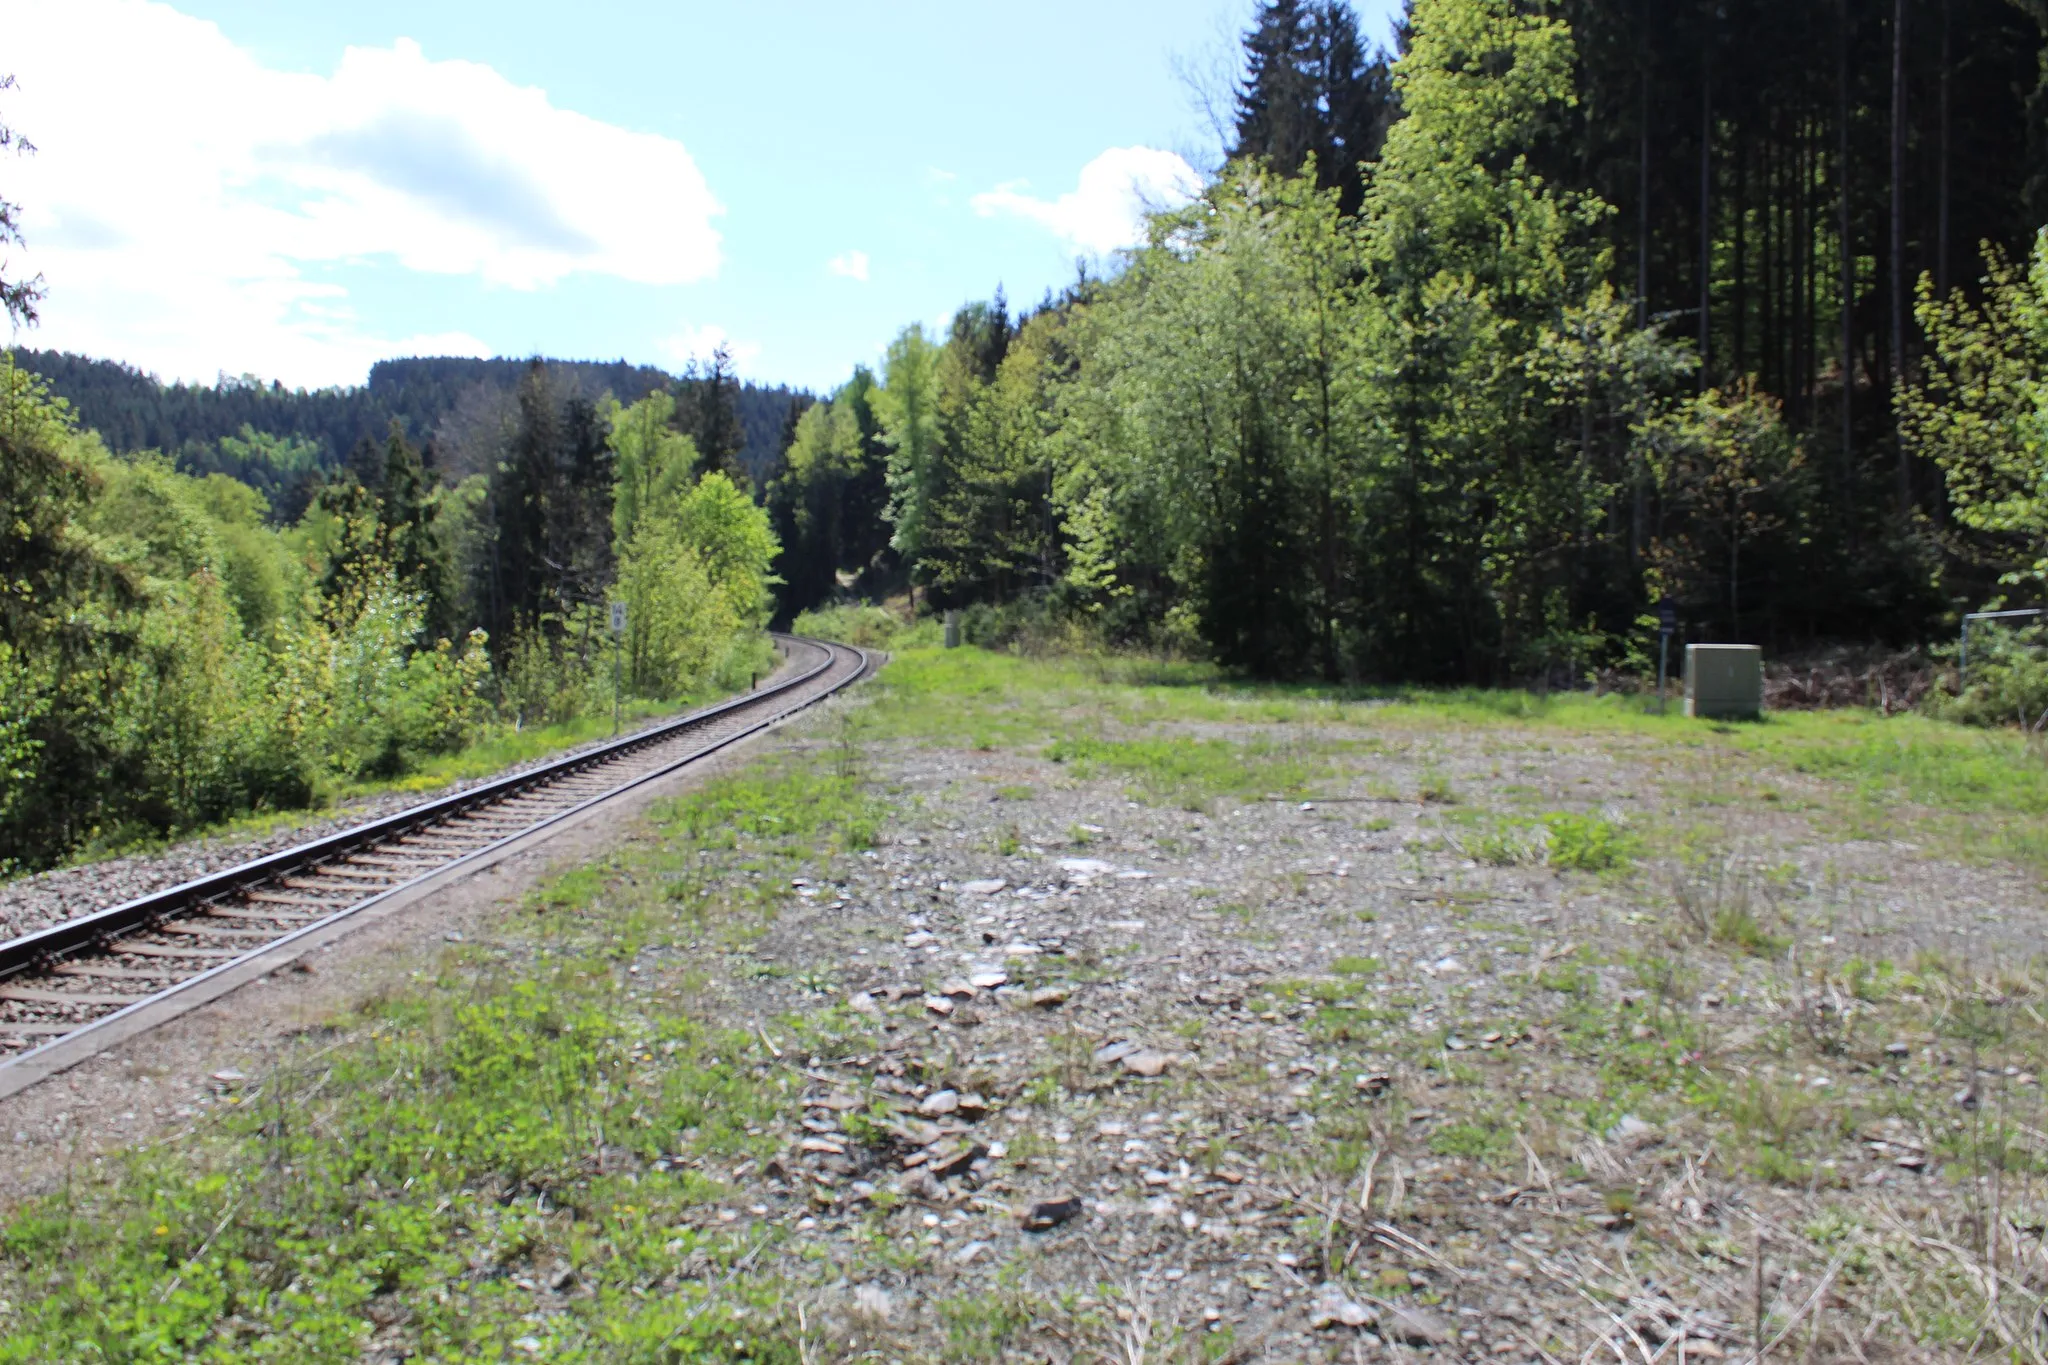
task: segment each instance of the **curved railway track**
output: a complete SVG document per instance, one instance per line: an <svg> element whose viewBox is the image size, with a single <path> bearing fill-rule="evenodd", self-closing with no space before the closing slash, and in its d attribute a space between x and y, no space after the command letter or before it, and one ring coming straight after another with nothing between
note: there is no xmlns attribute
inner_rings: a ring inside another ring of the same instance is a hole
<svg viewBox="0 0 2048 1365"><path fill-rule="evenodd" d="M773 685L602 746L0 944L0 1098L330 943L374 914L393 912L428 892L539 841L628 791L708 756L844 688L868 673L873 661L862 650L801 637L780 636L791 672Z"/></svg>

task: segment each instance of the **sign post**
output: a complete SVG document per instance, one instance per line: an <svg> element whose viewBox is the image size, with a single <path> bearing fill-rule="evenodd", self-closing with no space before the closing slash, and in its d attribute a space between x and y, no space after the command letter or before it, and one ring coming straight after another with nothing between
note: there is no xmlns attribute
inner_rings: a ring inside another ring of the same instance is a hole
<svg viewBox="0 0 2048 1365"><path fill-rule="evenodd" d="M1664 710L1668 664L1668 648L1669 642L1676 629L1677 621L1675 607L1668 603L1660 603L1659 608L1659 643L1658 696L1660 713Z"/></svg>
<svg viewBox="0 0 2048 1365"><path fill-rule="evenodd" d="M627 605L622 601L612 601L609 605L609 624L614 643L614 737L619 733L621 726L620 694L621 682L620 658L622 638L627 628Z"/></svg>

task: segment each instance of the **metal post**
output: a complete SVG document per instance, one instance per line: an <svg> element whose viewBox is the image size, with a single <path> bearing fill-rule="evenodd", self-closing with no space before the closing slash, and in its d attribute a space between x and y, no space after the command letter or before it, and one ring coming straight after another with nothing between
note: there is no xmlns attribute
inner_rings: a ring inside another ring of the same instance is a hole
<svg viewBox="0 0 2048 1365"><path fill-rule="evenodd" d="M1664 713L1666 702L1666 681L1668 673L1668 643L1677 627L1676 607L1667 602L1659 605L1659 652L1658 685L1659 714Z"/></svg>

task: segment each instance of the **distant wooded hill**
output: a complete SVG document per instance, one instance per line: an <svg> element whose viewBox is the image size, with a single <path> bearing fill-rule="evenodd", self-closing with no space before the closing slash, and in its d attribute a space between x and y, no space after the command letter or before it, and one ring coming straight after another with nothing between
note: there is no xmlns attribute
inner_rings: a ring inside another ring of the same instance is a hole
<svg viewBox="0 0 2048 1365"><path fill-rule="evenodd" d="M166 384L128 364L55 351L18 350L16 364L47 379L53 392L69 402L82 424L96 430L114 451L162 450L193 472L229 471L260 486L274 482L262 471L246 469L222 440L238 441L245 427L260 435L310 444L312 460L322 469L337 469L364 438L381 443L396 418L415 442L438 444L447 471L460 475L466 433L508 415L529 360L425 357L378 361L361 387L296 390L251 379L223 379L214 385ZM791 402L807 396L785 387L737 383L733 401L745 439L737 458L758 487L764 484L780 452ZM607 390L628 405L658 389L681 391L706 380L624 362L544 361L558 383L593 397Z"/></svg>

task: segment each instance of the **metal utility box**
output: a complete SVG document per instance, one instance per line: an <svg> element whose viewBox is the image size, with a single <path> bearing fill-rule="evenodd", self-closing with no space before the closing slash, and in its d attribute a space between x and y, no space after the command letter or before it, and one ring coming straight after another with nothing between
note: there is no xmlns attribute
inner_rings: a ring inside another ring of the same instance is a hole
<svg viewBox="0 0 2048 1365"><path fill-rule="evenodd" d="M1685 715L1696 717L1754 717L1761 713L1763 701L1763 677L1760 647L1752 645L1714 644L1690 644L1685 647L1684 672Z"/></svg>

